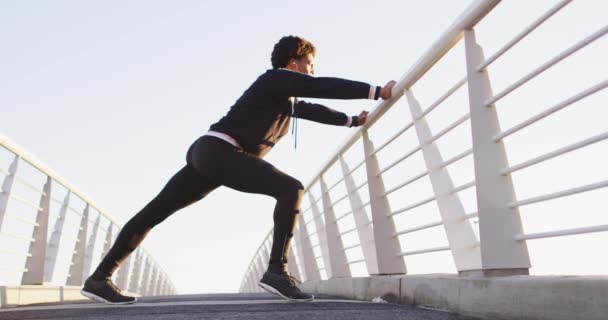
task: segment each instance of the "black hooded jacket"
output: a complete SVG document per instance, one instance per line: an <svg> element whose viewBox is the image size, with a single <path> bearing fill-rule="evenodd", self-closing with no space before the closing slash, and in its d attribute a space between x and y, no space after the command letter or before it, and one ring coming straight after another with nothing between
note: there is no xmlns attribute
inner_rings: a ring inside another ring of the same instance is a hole
<svg viewBox="0 0 608 320"><path fill-rule="evenodd" d="M315 77L285 69L270 69L258 77L229 110L227 114L216 123L210 126L210 130L226 134L234 138L247 152L263 157L288 131L291 117L306 119L326 124L343 126L348 124L348 115L322 105L289 98L294 97L302 97L336 99L378 99L380 87L372 87L366 83L338 78L324 77ZM355 116L352 126L358 126Z"/></svg>

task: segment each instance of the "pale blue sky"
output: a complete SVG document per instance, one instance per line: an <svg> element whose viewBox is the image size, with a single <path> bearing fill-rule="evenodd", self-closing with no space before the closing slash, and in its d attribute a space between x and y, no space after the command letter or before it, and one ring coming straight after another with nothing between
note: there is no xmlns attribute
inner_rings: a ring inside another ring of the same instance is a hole
<svg viewBox="0 0 608 320"><path fill-rule="evenodd" d="M342 77L381 85L390 79L398 80L470 3L466 1L163 1L0 1L0 130L71 182L123 224L152 198L184 163L188 146L220 118L258 75L270 67L271 48L282 35L299 35L312 41L318 49L315 70L317 75ZM143 244L171 276L180 293L236 291L253 253L272 224L273 198L241 193L222 187L200 202L173 215L149 234ZM500 76L491 77L497 92L530 70L605 24L606 2L599 0L578 0L556 16L556 22L538 32L546 37L523 42L521 51L505 56L505 63L495 66ZM288 135L265 159L306 184L352 130L299 121L298 150ZM556 2L512 0L501 4L489 18L486 28L481 24L478 37L488 56ZM558 73L544 85L564 94L546 98L538 108L546 107L606 78L606 39L601 39ZM606 179L605 170L598 175L599 163L606 160L606 144L584 159L595 158L587 180L579 183L580 174L566 179L575 185ZM420 101L427 102L451 84L440 75L420 86ZM322 103L352 115L376 106L370 101L326 101ZM604 121L569 123L582 138L606 129ZM525 91L504 104L537 103L540 95ZM520 107L514 116L504 115L509 127L533 114ZM451 79L461 78L465 63L461 58L459 67L444 67ZM525 143L513 155L518 163L530 157ZM605 91L591 102L606 104ZM9 163L5 156L0 167L7 168ZM597 118L601 109L587 112ZM450 123L437 115L437 123ZM574 82L559 82L569 76Z"/></svg>

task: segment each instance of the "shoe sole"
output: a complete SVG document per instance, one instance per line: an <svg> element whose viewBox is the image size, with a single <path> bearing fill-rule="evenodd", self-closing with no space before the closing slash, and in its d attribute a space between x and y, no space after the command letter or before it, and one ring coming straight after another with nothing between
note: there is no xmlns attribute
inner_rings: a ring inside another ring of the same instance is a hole
<svg viewBox="0 0 608 320"><path fill-rule="evenodd" d="M90 299L97 301L103 302L108 304L119 305L133 304L133 303L137 302L137 298L135 298L135 296L133 301L121 302L112 302L105 299L92 293L82 290L79 292L84 296Z"/></svg>
<svg viewBox="0 0 608 320"><path fill-rule="evenodd" d="M259 286L263 288L265 290L271 293L281 297L287 300L294 301L303 302L310 301L314 300L314 295L309 299L296 299L290 298L284 295L277 290L271 286L263 283L262 282L258 282Z"/></svg>

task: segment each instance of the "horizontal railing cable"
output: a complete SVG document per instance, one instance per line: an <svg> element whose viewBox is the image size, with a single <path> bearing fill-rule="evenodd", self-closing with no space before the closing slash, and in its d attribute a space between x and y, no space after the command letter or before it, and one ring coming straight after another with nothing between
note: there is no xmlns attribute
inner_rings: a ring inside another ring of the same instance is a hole
<svg viewBox="0 0 608 320"><path fill-rule="evenodd" d="M453 130L460 125L470 119L470 114L468 113L459 118L441 131L430 138L428 140L424 141L425 144L429 144L435 141L443 136Z"/></svg>
<svg viewBox="0 0 608 320"><path fill-rule="evenodd" d="M580 193L587 192L602 188L608 187L608 179L600 182L594 183L579 187L569 189L562 191L523 200L514 202L508 206L512 208L521 206L550 200Z"/></svg>
<svg viewBox="0 0 608 320"><path fill-rule="evenodd" d="M525 128L530 125L535 123L544 118L585 98L599 91L608 87L608 80L605 80L583 91L578 94L567 99L544 111L505 131L501 133L494 137L494 140L497 142L502 139Z"/></svg>
<svg viewBox="0 0 608 320"><path fill-rule="evenodd" d="M443 225L443 221L439 221L435 222L426 224L420 226L399 231L393 234L393 238L401 235L408 234L414 232L431 228L438 226Z"/></svg>
<svg viewBox="0 0 608 320"><path fill-rule="evenodd" d="M429 107L419 115L417 116L416 120L419 120L423 118L436 108L448 98L452 95L467 82L467 77L465 76L455 84L445 93Z"/></svg>
<svg viewBox="0 0 608 320"><path fill-rule="evenodd" d="M544 22L572 1L573 0L563 0L557 4L549 10L543 15L533 22L526 28L505 45L479 66L477 67L477 71L480 72L496 60L529 34L533 31Z"/></svg>
<svg viewBox="0 0 608 320"><path fill-rule="evenodd" d="M393 192L394 192L418 180L428 175L428 171L425 171L415 176L396 186L386 191L381 196L385 197Z"/></svg>
<svg viewBox="0 0 608 320"><path fill-rule="evenodd" d="M525 234L516 236L515 239L519 241L526 240L535 239L539 239L553 237L572 235L600 232L608 231L608 225L597 225L599 226L594 226L561 230L556 231L544 232L529 234Z"/></svg>
<svg viewBox="0 0 608 320"><path fill-rule="evenodd" d="M358 260L348 261L347 263L348 265L353 264L364 262L366 262L366 260L364 259L360 259Z"/></svg>
<svg viewBox="0 0 608 320"><path fill-rule="evenodd" d="M425 253L442 251L446 251L450 250L450 247L448 246L443 246L441 247L430 248L428 249L416 250L404 252L399 253L398 256L404 256L415 255Z"/></svg>
<svg viewBox="0 0 608 320"><path fill-rule="evenodd" d="M356 244L349 246L341 248L342 251L347 251L347 250L359 247L361 247L361 244L359 243L357 244Z"/></svg>
<svg viewBox="0 0 608 320"><path fill-rule="evenodd" d="M502 91L483 103L487 107L493 104L522 85L548 69L562 60L569 56L605 35L608 31L608 24L579 42L577 43L534 70Z"/></svg>
<svg viewBox="0 0 608 320"><path fill-rule="evenodd" d="M450 192L450 194L453 194L467 189L473 187L476 183L474 179L473 181L471 181L462 185L455 187Z"/></svg>
<svg viewBox="0 0 608 320"><path fill-rule="evenodd" d="M608 139L608 132L605 132L570 145L560 148L556 150L540 156L534 158L519 164L509 167L501 171L501 175L506 175L533 165L562 155L584 147L604 140Z"/></svg>
<svg viewBox="0 0 608 320"><path fill-rule="evenodd" d="M384 148L394 141L396 139L402 134L412 127L413 127L415 123L416 122L412 121L405 126L392 136L385 142L374 150L369 156L373 156L379 152Z"/></svg>
<svg viewBox="0 0 608 320"><path fill-rule="evenodd" d="M28 220L17 215L14 215L10 213L5 213L5 217L9 217L13 219L21 222L26 224L38 227L39 225L40 224L34 221Z"/></svg>
<svg viewBox="0 0 608 320"><path fill-rule="evenodd" d="M26 237L18 235L16 235L12 233L4 231L0 231L0 235L6 236L9 237L16 239L22 240L32 243L30 242L35 242L35 239L30 237Z"/></svg>
<svg viewBox="0 0 608 320"><path fill-rule="evenodd" d="M420 201L416 203L412 204L400 209L394 211L389 214L389 216L391 216L408 211L421 206L425 204L429 203L435 200L436 198L436 196L432 196L428 198Z"/></svg>
<svg viewBox="0 0 608 320"><path fill-rule="evenodd" d="M11 198L34 209L35 209L38 211L42 211L43 209L36 204L29 200L28 200L21 196L14 193L12 193L8 196Z"/></svg>
<svg viewBox="0 0 608 320"><path fill-rule="evenodd" d="M23 254L26 252L24 251L19 252L15 251L3 249L0 249L0 254L9 255L20 256L24 256L31 257L32 255L31 253Z"/></svg>
<svg viewBox="0 0 608 320"><path fill-rule="evenodd" d="M376 173L376 177L378 177L388 170L392 168L401 162L405 160L414 154L421 150L421 146L417 146L417 147L408 152L404 155L399 158L386 167L380 170L380 171L377 175Z"/></svg>
<svg viewBox="0 0 608 320"><path fill-rule="evenodd" d="M473 154L473 149L471 148L467 150L466 150L459 154L439 164L435 169L440 169L448 166L468 156Z"/></svg>
<svg viewBox="0 0 608 320"><path fill-rule="evenodd" d="M24 179L18 176L15 176L15 181L20 183L21 185L25 186L34 191L44 196L47 196L47 194L42 190L37 187L36 187Z"/></svg>

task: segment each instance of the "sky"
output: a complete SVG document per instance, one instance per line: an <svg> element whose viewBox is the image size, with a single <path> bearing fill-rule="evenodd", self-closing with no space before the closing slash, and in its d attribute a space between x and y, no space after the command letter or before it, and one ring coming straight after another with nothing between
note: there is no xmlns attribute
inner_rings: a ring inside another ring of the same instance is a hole
<svg viewBox="0 0 608 320"><path fill-rule="evenodd" d="M315 74L321 76L334 76L382 85L391 80L399 80L472 1L204 1L0 1L0 132L21 146L91 198L101 208L123 225L157 194L171 176L185 164L185 154L190 144L218 120L255 78L269 68L271 48L283 35L300 35L316 45ZM174 214L152 230L142 244L170 276L180 293L236 292L255 250L272 226L273 198L243 193L221 187L201 201ZM524 41L489 70L496 93L559 52L605 25L606 2L599 0L577 0ZM498 104L504 129L606 78L608 68L603 58L608 46L605 36ZM601 92L547 122L544 130L536 129L507 141L510 162L518 163L538 154L605 131L607 92ZM264 159L306 184L355 129L299 121L297 150L289 135ZM604 164L608 157L605 141L564 159L514 176L517 195L522 198L607 179ZM503 2L480 24L477 36L487 55L491 54L556 2L512 0ZM549 224L557 229L590 224L607 224L599 202L607 193L601 190L572 200L534 206L527 229L541 231ZM412 89L424 106L466 74L461 44ZM560 247L576 248L573 242L539 240L542 245L535 263L538 273L583 274L605 273L608 262L588 254L590 269L566 263L561 267ZM371 111L378 104L368 100L318 100L333 108L354 116L363 110ZM445 255L434 260L412 257L415 273L453 271ZM434 132L453 121L450 112L465 109L443 108L428 117ZM393 118L374 133L379 143L408 119ZM447 156L463 149L466 133L462 131L459 142L437 142ZM606 238L603 234L580 236L589 247ZM467 91L460 91L447 104L463 106ZM424 241L400 239L410 243L430 243L443 237L429 232ZM380 163L387 163L400 155L398 145ZM0 159L0 168L7 169L11 159L5 152ZM459 183L467 182L466 174L453 173ZM577 249L567 260L578 260ZM417 173L413 163L408 173Z"/></svg>

